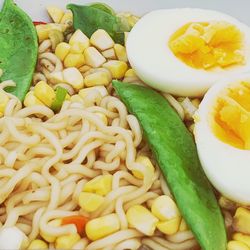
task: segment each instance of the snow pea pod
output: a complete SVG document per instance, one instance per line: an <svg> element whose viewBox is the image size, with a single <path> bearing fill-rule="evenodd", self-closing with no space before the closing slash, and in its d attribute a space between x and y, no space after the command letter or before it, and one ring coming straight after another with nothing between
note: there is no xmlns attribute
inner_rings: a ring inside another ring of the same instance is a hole
<svg viewBox="0 0 250 250"><path fill-rule="evenodd" d="M30 87L34 70L36 65L38 51L38 47L37 36L35 28L31 20L28 15L24 12L17 6L16 6L12 0L5 0L2 10L0 14L0 67L3 71L3 74L0 80L2 81L7 80L12 80L16 83L16 87L11 87L4 89L18 97L21 101L23 100Z"/></svg>
<svg viewBox="0 0 250 250"><path fill-rule="evenodd" d="M143 130L145 136L157 161L182 214L203 250L225 250L227 241L226 232L223 217L214 194L212 188L203 171L198 157L196 147L191 134L187 129L177 114L165 99L158 93L151 89L140 86L128 84L117 81L113 81L113 85L118 95L125 104L130 112L137 117Z"/></svg>

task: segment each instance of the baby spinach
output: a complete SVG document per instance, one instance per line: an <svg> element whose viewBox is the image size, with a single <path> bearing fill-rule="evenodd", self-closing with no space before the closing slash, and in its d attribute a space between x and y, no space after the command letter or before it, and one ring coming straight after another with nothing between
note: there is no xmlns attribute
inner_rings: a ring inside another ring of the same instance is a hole
<svg viewBox="0 0 250 250"><path fill-rule="evenodd" d="M83 6L72 4L70 4L66 7L73 12L74 18L73 22L75 29L79 29L89 37L98 29L102 29L106 30L116 43L124 44L124 32L129 31L129 30L123 23L121 19L117 16L108 11L106 6L101 8L100 5L83 5Z"/></svg>
<svg viewBox="0 0 250 250"><path fill-rule="evenodd" d="M38 47L37 36L35 28L29 16L17 6L16 6L12 0L5 0L2 11L0 15L0 67L3 71L3 74L0 80L2 81L7 80L12 80L16 83L16 87L11 87L5 89L9 92L16 96L22 101L24 98L30 87L34 70L36 65L38 51Z"/></svg>

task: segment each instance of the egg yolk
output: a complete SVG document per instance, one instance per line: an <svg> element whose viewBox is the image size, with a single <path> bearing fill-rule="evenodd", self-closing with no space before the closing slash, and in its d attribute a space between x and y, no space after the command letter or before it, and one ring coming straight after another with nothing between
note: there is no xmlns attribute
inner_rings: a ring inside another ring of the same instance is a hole
<svg viewBox="0 0 250 250"><path fill-rule="evenodd" d="M250 83L242 82L232 86L223 92L221 94L219 98L216 102L216 105L212 116L213 120L212 124L214 133L218 138L224 142L240 149L250 150L250 87Z"/></svg>
<svg viewBox="0 0 250 250"><path fill-rule="evenodd" d="M224 68L232 65L243 64L244 62L244 56L242 55L243 39L243 35L237 27L229 23L220 21L219 23L215 21L208 23L190 23L185 25L179 29L171 36L168 44L174 55L191 67L199 69L209 69L213 67L219 67Z"/></svg>

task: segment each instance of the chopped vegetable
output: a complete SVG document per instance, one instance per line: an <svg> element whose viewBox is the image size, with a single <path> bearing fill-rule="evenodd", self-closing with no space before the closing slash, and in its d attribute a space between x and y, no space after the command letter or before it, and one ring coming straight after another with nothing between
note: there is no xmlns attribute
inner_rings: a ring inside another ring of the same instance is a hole
<svg viewBox="0 0 250 250"><path fill-rule="evenodd" d="M227 250L249 250L248 246L245 244L239 241L229 241L228 243Z"/></svg>
<svg viewBox="0 0 250 250"><path fill-rule="evenodd" d="M241 233L237 233L233 234L233 240L239 241L245 244L250 248L250 237L249 235L245 235Z"/></svg>
<svg viewBox="0 0 250 250"><path fill-rule="evenodd" d="M177 233L178 230L180 225L181 219L180 217L176 217L176 218L166 221L162 221L157 223L157 229L167 235L172 235L176 233Z"/></svg>
<svg viewBox="0 0 250 250"><path fill-rule="evenodd" d="M74 224L76 226L78 234L82 236L83 234L84 236L85 230L85 226L88 221L88 218L87 218L83 216L79 216L75 215L77 216L70 216L62 218L61 223L61 225Z"/></svg>
<svg viewBox="0 0 250 250"><path fill-rule="evenodd" d="M234 216L233 224L233 228L237 231L243 233L250 234L250 210L247 209L242 207L238 207Z"/></svg>
<svg viewBox="0 0 250 250"><path fill-rule="evenodd" d="M176 113L162 96L153 90L141 86L123 83L118 81L113 81L113 85L117 93L121 99L126 105L131 113L137 117L144 131L144 134L153 152L165 178L174 196L182 215L204 250L225 250L227 241L225 227L223 218L212 189L205 175L202 170L192 136Z"/></svg>
<svg viewBox="0 0 250 250"><path fill-rule="evenodd" d="M65 99L67 94L67 90L59 86L59 87L56 88L56 95L54 100L51 106L51 109L55 112L59 112Z"/></svg>
<svg viewBox="0 0 250 250"><path fill-rule="evenodd" d="M16 6L12 0L5 0L3 8L1 13L0 20L0 68L4 71L0 81L8 80L12 80L16 83L16 87L10 87L6 88L6 91L11 93L18 97L22 101L29 89L32 80L33 74L36 64L38 49L37 35L32 21L26 13L21 10L18 6Z"/></svg>
<svg viewBox="0 0 250 250"><path fill-rule="evenodd" d="M55 248L58 249L72 249L72 247L82 238L77 234L71 234L67 235L63 235L57 238L55 242Z"/></svg>
<svg viewBox="0 0 250 250"><path fill-rule="evenodd" d="M96 2L97 3L93 3L88 6L90 6L97 9L101 10L107 13L112 15L116 15L115 11L108 5L104 3Z"/></svg>
<svg viewBox="0 0 250 250"><path fill-rule="evenodd" d="M55 99L55 92L53 88L45 82L43 81L41 81L37 83L34 89L34 93L35 97L39 99L40 101L46 105L46 106L51 107L52 104Z"/></svg>
<svg viewBox="0 0 250 250"><path fill-rule="evenodd" d="M79 196L78 204L84 211L89 212L93 212L97 210L101 205L104 201L104 197L100 195L92 193L85 192L81 192Z"/></svg>
<svg viewBox="0 0 250 250"><path fill-rule="evenodd" d="M31 241L30 246L29 244L28 250L39 250L37 249L42 250L47 250L49 248L47 243L45 241L38 239Z"/></svg>
<svg viewBox="0 0 250 250"><path fill-rule="evenodd" d="M46 22L38 21L33 21L34 26L36 26L42 24L46 24Z"/></svg>

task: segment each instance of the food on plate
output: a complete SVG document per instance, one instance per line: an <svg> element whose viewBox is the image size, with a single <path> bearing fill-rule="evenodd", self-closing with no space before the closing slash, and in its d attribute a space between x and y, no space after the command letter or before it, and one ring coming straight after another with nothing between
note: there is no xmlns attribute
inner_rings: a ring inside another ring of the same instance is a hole
<svg viewBox="0 0 250 250"><path fill-rule="evenodd" d="M129 34L126 45L129 60L137 75L148 85L161 91L180 96L201 96L217 81L225 76L229 77L237 73L245 72L250 70L250 45L250 31L249 27L231 16L216 11L200 9L169 9L152 11L141 18L133 28Z"/></svg>

